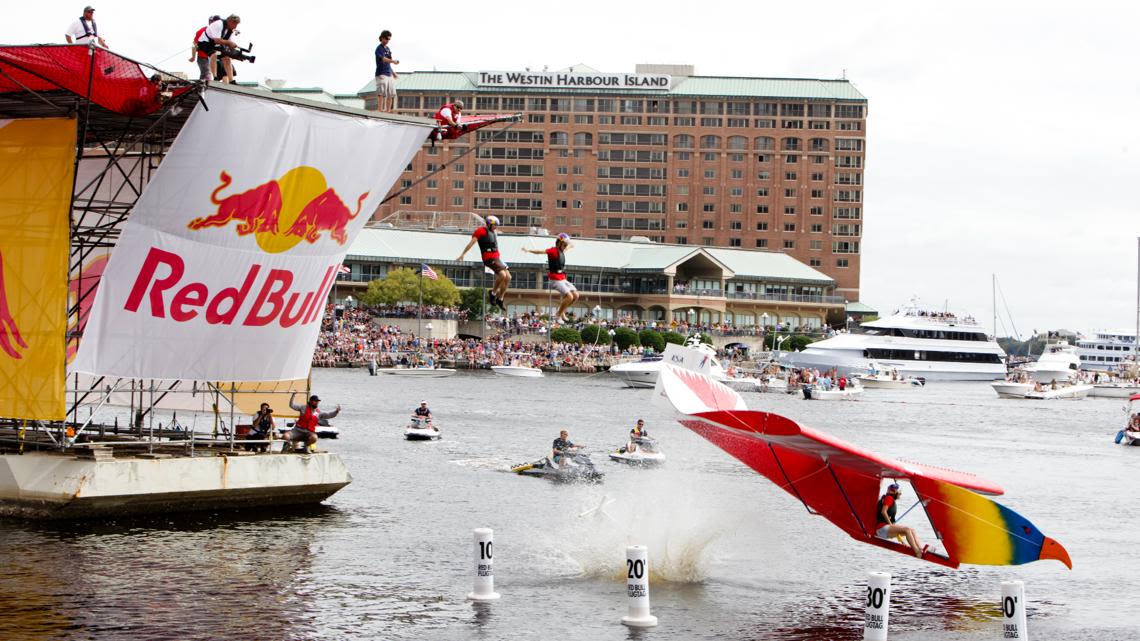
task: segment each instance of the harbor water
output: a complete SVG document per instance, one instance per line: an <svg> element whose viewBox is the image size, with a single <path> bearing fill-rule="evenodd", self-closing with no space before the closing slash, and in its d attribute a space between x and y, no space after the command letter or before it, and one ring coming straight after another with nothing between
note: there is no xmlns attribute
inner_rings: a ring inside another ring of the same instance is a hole
<svg viewBox="0 0 1140 641"><path fill-rule="evenodd" d="M315 639L828 639L861 640L868 571L892 573L890 637L899 640L1001 639L1001 581L1025 580L1030 636L1041 639L1140 639L1140 620L1132 603L1140 562L1135 550L1140 508L1134 499L1140 450L1112 444L1124 418L1121 400L1043 401L999 400L986 383L934 383L920 390L868 390L859 402L809 402L796 395L744 393L749 408L773 411L885 455L979 474L1005 487L1001 502L1024 515L1069 549L1074 570L1050 560L1017 567L964 566L955 571L857 542L768 481L677 423L671 409L654 400L653 391L626 389L610 374L512 378L465 370L443 380L373 376L359 370L314 370L313 385L325 409L341 404L340 438L320 445L343 456L355 481L319 508L252 514L219 513L80 523L0 522L8 559L0 576L0 639ZM544 456L561 428L585 446L606 477L601 485L561 485L509 473L509 466ZM630 543L649 548L651 608L659 627L632 631L619 623L626 610L625 550ZM631 469L607 460L640 416L669 459L662 469ZM496 603L476 604L464 600L472 588L472 529L493 527ZM439 442L405 442L401 431L420 400L427 400L445 437ZM919 509L903 519L939 548Z"/></svg>

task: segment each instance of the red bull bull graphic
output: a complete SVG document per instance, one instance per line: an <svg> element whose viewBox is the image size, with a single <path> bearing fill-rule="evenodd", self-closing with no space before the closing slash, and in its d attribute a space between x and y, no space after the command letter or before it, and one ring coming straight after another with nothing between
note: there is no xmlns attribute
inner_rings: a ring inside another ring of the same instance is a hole
<svg viewBox="0 0 1140 641"><path fill-rule="evenodd" d="M110 257L110 253L98 255L86 261L78 272L73 272L68 288L68 309L76 308L76 313L69 321L67 329L68 341L66 351L66 358L68 363L72 362L78 350L78 344L84 330L94 302L95 294L104 270Z"/></svg>
<svg viewBox="0 0 1140 641"><path fill-rule="evenodd" d="M333 188L329 187L322 172L310 166L299 166L287 172L280 178L219 199L219 194L231 186L234 179L225 171L220 171L220 185L210 194L210 202L217 208L214 214L192 219L187 227L192 230L214 227L226 227L231 222L236 222L235 232L240 236L254 235L258 245L264 252L275 253L287 251L302 241L312 244L318 243L323 232L340 245L348 243L348 226L359 214L369 192L364 192L357 198L354 210L350 208Z"/></svg>
<svg viewBox="0 0 1140 641"><path fill-rule="evenodd" d="M15 320L9 308L7 294L7 289L4 277L3 256L0 252L0 349L12 359L21 359L22 355L18 349L28 349L27 344L22 337Z"/></svg>

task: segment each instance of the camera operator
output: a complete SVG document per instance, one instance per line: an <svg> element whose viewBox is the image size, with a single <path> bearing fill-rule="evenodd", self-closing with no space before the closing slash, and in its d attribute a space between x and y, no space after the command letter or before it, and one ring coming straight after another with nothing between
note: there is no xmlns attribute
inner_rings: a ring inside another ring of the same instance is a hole
<svg viewBox="0 0 1140 641"><path fill-rule="evenodd" d="M210 68L210 56L199 46L199 42L210 24L221 21L221 16L213 15L208 20L208 24L198 29L195 34L192 43L192 48L190 62L196 62L199 70L199 81L205 81L210 80L212 76Z"/></svg>
<svg viewBox="0 0 1140 641"><path fill-rule="evenodd" d="M209 69L217 68L218 55L223 47L238 49L239 45L230 38L237 33L236 28L240 22L240 18L236 14L232 14L225 19L211 22L197 41L199 51L209 54ZM224 76L220 79L226 83L232 83L234 74L230 58L222 55L222 65L224 69Z"/></svg>

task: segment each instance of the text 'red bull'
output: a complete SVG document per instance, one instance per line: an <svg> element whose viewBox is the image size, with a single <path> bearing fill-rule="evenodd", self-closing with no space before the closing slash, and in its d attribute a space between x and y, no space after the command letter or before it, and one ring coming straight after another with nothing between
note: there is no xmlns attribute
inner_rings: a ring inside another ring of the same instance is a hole
<svg viewBox="0 0 1140 641"><path fill-rule="evenodd" d="M294 272L284 269L267 269L256 263L250 266L241 284L211 293L206 285L200 282L183 282L185 263L179 255L152 247L146 257L124 306L126 311L137 312L145 303L151 316L158 318L170 318L177 322L188 322L203 314L207 323L214 325L266 326L275 323L285 328L299 324L306 325L320 319L322 305L334 283L335 264L328 267L318 288L309 292L292 291ZM239 323L239 317L251 292L256 290L257 294ZM167 276L155 278L162 265L170 271Z"/></svg>

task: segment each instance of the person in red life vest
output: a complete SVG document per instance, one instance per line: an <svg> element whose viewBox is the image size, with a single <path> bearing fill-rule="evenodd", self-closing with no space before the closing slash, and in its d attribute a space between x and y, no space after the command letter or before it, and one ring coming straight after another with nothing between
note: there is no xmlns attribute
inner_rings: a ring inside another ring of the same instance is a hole
<svg viewBox="0 0 1140 641"><path fill-rule="evenodd" d="M565 272L565 252L573 246L569 242L570 235L561 232L557 238L554 247L543 250L524 248L524 251L534 254L546 255L548 263L548 277L551 288L560 293L562 297L555 317L558 322L565 322L564 315L569 307L578 300L579 294L575 287L567 278Z"/></svg>
<svg viewBox="0 0 1140 641"><path fill-rule="evenodd" d="M336 417L341 409L339 405L333 412L321 412L319 408L320 398L312 394L305 405L299 405L294 402L296 392L292 392L289 403L292 409L299 412L299 416L292 429L285 434L285 439L291 446L301 442L305 446L299 451L305 453L314 450L318 439L317 434L317 428L320 421Z"/></svg>
<svg viewBox="0 0 1140 641"><path fill-rule="evenodd" d="M434 116L440 127L448 126L457 128L461 127L460 121L461 113L465 107L463 100L456 100L451 103L446 103L438 110Z"/></svg>
<svg viewBox="0 0 1140 641"><path fill-rule="evenodd" d="M501 259L497 241L497 235L495 230L499 224L499 220L496 216L490 215L485 218L485 226L475 229L469 242L456 260L460 262L464 262L464 257L475 243L479 244L482 261L485 266L493 271L495 280L490 292L490 303L501 308L505 309L503 298L509 286L511 275L507 265Z"/></svg>
<svg viewBox="0 0 1140 641"><path fill-rule="evenodd" d="M838 380L838 389L841 391L845 390L847 386L847 381L846 377L840 377Z"/></svg>
<svg viewBox="0 0 1140 641"><path fill-rule="evenodd" d="M893 483L888 486L887 493L879 499L876 512L877 522L876 535L887 540L900 536L904 537L918 558L922 558L929 547L921 545L913 528L896 524L895 520L898 500L901 495L900 485Z"/></svg>

